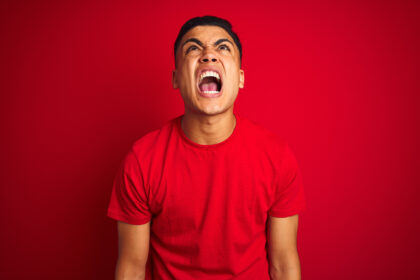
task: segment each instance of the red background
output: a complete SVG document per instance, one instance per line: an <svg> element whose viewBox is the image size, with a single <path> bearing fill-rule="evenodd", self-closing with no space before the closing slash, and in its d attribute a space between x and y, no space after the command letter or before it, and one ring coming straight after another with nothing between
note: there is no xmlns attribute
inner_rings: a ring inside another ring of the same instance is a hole
<svg viewBox="0 0 420 280"><path fill-rule="evenodd" d="M133 141L184 111L179 92L172 90L170 79L173 66L173 43L180 27L189 17L210 14L228 18L240 36L244 47L245 88L240 93L235 107L237 112L285 136L295 153L303 172L308 208L300 217L298 245L301 258L303 279L420 279L419 260L419 159L419 1L233 1L227 2L169 1L2 1L0 5L1 40L0 65L1 115L0 270L0 279L112 279L117 255L116 223L105 216L112 182L118 166Z"/></svg>

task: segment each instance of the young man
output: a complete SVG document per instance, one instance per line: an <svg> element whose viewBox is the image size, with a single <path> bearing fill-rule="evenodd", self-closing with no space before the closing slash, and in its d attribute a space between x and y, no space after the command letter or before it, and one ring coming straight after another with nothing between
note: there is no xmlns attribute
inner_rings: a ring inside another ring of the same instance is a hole
<svg viewBox="0 0 420 280"><path fill-rule="evenodd" d="M300 280L300 264L296 244L298 215L305 207L304 193L297 164L287 144L274 134L233 113L233 106L239 90L244 86L244 72L241 68L242 47L236 34L232 31L230 23L220 18L206 16L188 20L181 29L175 44L175 68L172 79L174 88L179 89L185 105L185 114L170 121L160 129L152 132L135 142L125 158L115 180L108 215L118 221L119 243L119 255L116 271L116 279L269 279Z"/></svg>

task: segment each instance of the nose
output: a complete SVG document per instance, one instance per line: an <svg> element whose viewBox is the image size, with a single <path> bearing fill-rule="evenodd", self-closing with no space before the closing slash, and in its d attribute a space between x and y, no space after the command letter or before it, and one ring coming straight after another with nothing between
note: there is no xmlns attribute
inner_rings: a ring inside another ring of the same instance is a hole
<svg viewBox="0 0 420 280"><path fill-rule="evenodd" d="M211 61L212 62L217 62L218 60L215 54L212 51L208 51L208 50L204 52L200 60L202 62L207 63Z"/></svg>

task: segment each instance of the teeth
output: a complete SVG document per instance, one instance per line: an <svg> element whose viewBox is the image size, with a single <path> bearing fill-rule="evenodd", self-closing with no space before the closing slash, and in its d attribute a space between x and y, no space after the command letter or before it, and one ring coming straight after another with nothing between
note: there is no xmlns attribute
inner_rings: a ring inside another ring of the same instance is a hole
<svg viewBox="0 0 420 280"><path fill-rule="evenodd" d="M203 93L210 94L215 94L220 92L218 91L203 91Z"/></svg>
<svg viewBox="0 0 420 280"><path fill-rule="evenodd" d="M218 79L219 81L220 79L220 77L218 73L213 71L207 71L203 73L202 73L200 77L200 83L204 78L209 77L214 77Z"/></svg>

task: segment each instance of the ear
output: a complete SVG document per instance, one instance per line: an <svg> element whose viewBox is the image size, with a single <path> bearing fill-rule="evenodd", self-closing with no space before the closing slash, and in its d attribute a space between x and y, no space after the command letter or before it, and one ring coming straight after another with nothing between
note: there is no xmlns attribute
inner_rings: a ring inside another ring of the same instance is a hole
<svg viewBox="0 0 420 280"><path fill-rule="evenodd" d="M244 86L244 70L240 69L239 72L240 76L239 77L239 88L243 88Z"/></svg>
<svg viewBox="0 0 420 280"><path fill-rule="evenodd" d="M173 70L172 73L172 85L174 89L177 89L178 87L178 83L176 77L176 70Z"/></svg>

